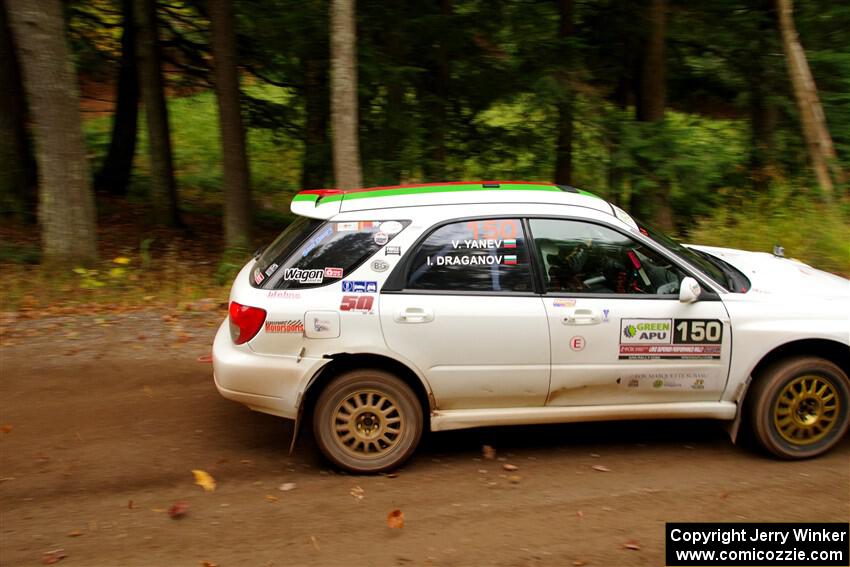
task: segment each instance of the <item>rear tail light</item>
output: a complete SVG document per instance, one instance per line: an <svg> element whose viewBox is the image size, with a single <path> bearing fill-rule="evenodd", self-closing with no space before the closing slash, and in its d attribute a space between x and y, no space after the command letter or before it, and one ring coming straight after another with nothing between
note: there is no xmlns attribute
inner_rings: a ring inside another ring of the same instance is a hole
<svg viewBox="0 0 850 567"><path fill-rule="evenodd" d="M229 326L232 340L236 345L248 342L258 333L264 322L266 317L266 311L259 308L243 305L236 302L231 302L229 308Z"/></svg>

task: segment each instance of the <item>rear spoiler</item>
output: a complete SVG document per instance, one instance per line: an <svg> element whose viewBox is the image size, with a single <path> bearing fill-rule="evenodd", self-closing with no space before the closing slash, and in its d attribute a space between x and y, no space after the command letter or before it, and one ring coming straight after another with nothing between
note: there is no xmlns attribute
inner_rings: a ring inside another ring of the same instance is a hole
<svg viewBox="0 0 850 567"><path fill-rule="evenodd" d="M291 202L290 209L293 214L306 217L320 219L328 219L340 212L341 207L344 196L344 191L337 189L316 189L314 190L305 190L300 192L294 196Z"/></svg>

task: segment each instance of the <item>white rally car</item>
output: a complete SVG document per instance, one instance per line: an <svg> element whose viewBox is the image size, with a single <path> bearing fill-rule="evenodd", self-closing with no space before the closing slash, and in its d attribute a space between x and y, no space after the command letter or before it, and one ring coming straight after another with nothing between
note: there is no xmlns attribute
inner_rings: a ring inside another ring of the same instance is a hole
<svg viewBox="0 0 850 567"><path fill-rule="evenodd" d="M680 244L638 223L618 207L575 188L544 183L476 182L349 190L308 190L295 195L291 208L300 218L240 271L232 288L228 317L216 335L213 352L215 382L220 394L256 410L295 420L311 415L315 438L328 460L352 472L379 472L396 467L413 453L425 427L435 431L497 425L656 418L711 418L728 421L734 437L742 417L764 448L783 458L810 458L833 447L847 431L850 402L850 281L775 255Z"/></svg>

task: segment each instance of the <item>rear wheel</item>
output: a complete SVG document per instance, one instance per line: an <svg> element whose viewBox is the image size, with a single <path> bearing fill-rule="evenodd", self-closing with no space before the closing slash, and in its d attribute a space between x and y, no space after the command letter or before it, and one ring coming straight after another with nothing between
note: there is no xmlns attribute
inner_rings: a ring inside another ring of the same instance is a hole
<svg viewBox="0 0 850 567"><path fill-rule="evenodd" d="M781 361L770 366L757 377L749 396L749 409L751 424L755 438L765 449L782 458L791 459L810 458L826 452L839 441L847 430L850 422L850 381L845 373L836 365L826 360L813 357L800 357Z"/></svg>
<svg viewBox="0 0 850 567"><path fill-rule="evenodd" d="M339 467L355 473L376 473L396 468L412 455L421 437L423 426L423 412L417 397L410 387L393 374L377 369L357 369L338 376L323 391L316 402L313 423L315 437L320 448L326 457Z"/></svg>

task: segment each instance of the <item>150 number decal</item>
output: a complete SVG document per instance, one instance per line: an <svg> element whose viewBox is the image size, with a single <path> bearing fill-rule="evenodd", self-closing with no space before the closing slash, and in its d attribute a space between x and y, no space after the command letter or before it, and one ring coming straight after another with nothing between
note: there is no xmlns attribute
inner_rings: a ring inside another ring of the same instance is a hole
<svg viewBox="0 0 850 567"><path fill-rule="evenodd" d="M723 327L721 321L717 320L687 319L676 319L674 322L674 338L673 342L677 344L718 344L722 342L722 337Z"/></svg>
<svg viewBox="0 0 850 567"><path fill-rule="evenodd" d="M517 235L517 223L513 220L489 220L485 221L471 221L466 224L470 230L473 240L481 238L487 240L495 240L516 239Z"/></svg>
<svg viewBox="0 0 850 567"><path fill-rule="evenodd" d="M368 312L372 310L374 301L374 297L365 295L361 296L345 295L342 299L340 307L340 311L359 311Z"/></svg>

